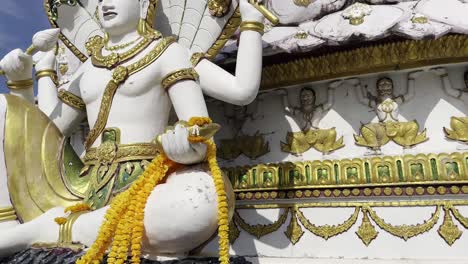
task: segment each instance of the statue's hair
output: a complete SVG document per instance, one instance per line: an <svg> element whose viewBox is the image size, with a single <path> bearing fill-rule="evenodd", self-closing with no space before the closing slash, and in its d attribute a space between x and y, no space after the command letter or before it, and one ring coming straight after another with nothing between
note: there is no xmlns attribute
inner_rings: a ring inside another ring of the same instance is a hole
<svg viewBox="0 0 468 264"><path fill-rule="evenodd" d="M387 77L381 77L383 78L379 78L376 83L376 87L378 87L381 82L385 81L389 81L392 85L393 87L393 80L391 78Z"/></svg>

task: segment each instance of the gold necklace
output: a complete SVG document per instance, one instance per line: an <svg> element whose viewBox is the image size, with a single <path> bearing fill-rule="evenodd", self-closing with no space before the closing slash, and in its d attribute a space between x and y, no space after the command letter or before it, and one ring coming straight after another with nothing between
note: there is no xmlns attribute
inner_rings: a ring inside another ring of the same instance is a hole
<svg viewBox="0 0 468 264"><path fill-rule="evenodd" d="M121 53L117 53L113 52L106 56L102 55L102 50L105 45L105 41L103 37L99 36L95 36L90 38L86 44L86 48L88 53L91 57L92 64L97 67L112 69L121 64L131 59L148 47L157 37L145 37L132 48L125 52Z"/></svg>
<svg viewBox="0 0 468 264"><path fill-rule="evenodd" d="M104 48L109 51L113 51L123 49L128 47L141 39L141 37L138 37L138 38L127 43L112 46L108 46L108 43L105 44Z"/></svg>

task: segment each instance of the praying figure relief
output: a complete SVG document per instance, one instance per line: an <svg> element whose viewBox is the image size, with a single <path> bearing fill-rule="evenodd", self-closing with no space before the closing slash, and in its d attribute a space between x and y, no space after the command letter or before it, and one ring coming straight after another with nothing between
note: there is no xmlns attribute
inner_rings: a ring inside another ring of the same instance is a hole
<svg viewBox="0 0 468 264"><path fill-rule="evenodd" d="M324 154L328 154L344 146L342 136L337 141L337 136L335 128L323 129L318 128L319 123L323 117L332 107L334 103L334 93L336 88L340 86L343 82L342 80L332 82L328 86L327 101L320 104L316 104L316 93L312 88L308 87L302 88L299 95L299 106L292 106L289 102L287 90L280 90L284 107L285 113L295 119L301 127L301 131L297 132L288 132L286 139L286 143L281 142L281 147L282 151L295 154L301 154L312 148L316 149Z"/></svg>
<svg viewBox="0 0 468 264"><path fill-rule="evenodd" d="M259 100L257 99L252 104L245 106L238 106L230 104L223 104L224 115L233 132L233 136L230 138L220 139L218 150L217 152L219 157L226 160L233 160L243 154L251 159L255 159L266 154L270 151L268 142L265 141L264 137L265 136L258 131L253 135L249 135L242 132L242 129L247 120L253 121L259 118L257 115Z"/></svg>
<svg viewBox="0 0 468 264"><path fill-rule="evenodd" d="M372 149L374 153L379 151L381 146L385 145L391 140L405 148L409 148L413 146L421 143L427 140L426 131L419 133L419 125L416 120L405 122L400 121L399 106L412 100L415 95L415 79L420 75L421 71L410 73L408 77L407 91L399 95L394 95L394 85L392 79L388 77L383 77L377 80L376 86L377 94L375 95L368 91L367 87L363 87L359 79L355 78L347 80L350 84L354 85L357 97L360 103L372 109L376 113L378 121L374 123L363 124L360 130L360 135L355 135L356 144L362 146Z"/></svg>
<svg viewBox="0 0 468 264"><path fill-rule="evenodd" d="M458 100L463 101L466 109L464 110L468 110L468 101L466 100L468 97L468 70L464 74L464 79L465 87L461 88L454 88L449 78L448 71L444 68L435 68L430 70L441 78L442 87L445 93L449 96ZM468 144L468 117L451 117L450 128L444 127L444 131L446 135L449 139L458 141L465 144ZM465 100L461 99L465 96Z"/></svg>

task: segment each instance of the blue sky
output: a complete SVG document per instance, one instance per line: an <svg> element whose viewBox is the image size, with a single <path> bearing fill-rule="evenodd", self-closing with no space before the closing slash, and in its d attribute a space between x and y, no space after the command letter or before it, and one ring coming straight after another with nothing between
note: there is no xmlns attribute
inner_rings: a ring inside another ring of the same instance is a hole
<svg viewBox="0 0 468 264"><path fill-rule="evenodd" d="M17 48L25 49L30 45L32 37L37 31L50 28L50 25L45 14L43 7L43 0L1 0L0 17L0 59L11 50ZM1 93L7 92L4 82L4 78L0 77L0 89Z"/></svg>

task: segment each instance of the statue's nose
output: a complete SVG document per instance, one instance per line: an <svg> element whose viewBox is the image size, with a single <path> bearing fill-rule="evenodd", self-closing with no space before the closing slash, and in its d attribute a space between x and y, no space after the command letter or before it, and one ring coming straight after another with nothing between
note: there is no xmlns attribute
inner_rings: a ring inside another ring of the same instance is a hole
<svg viewBox="0 0 468 264"><path fill-rule="evenodd" d="M102 11L104 12L112 10L115 8L113 4L113 1L111 0L104 0L102 4Z"/></svg>

